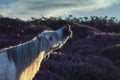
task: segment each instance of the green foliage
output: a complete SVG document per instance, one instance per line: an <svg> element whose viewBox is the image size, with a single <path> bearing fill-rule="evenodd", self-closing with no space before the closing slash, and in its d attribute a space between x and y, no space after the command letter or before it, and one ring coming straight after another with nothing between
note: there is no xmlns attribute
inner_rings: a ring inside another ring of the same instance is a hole
<svg viewBox="0 0 120 80"><path fill-rule="evenodd" d="M42 16L39 18L37 18L31 17L31 20L26 21L32 23L36 25L45 24L49 24L54 21L65 20L65 21L69 21L78 22L84 24L95 24L99 23L100 25L100 23L105 24L120 24L120 19L119 19L115 17L110 17L106 16L102 17L94 16L86 17L88 16L82 17L75 17L72 15L68 15L67 18L66 16L64 20L61 16L57 17L48 17ZM3 15L0 15L0 19L6 18L7 19L12 19L12 18L1 16ZM17 18L14 20L21 21L23 21L21 19Z"/></svg>

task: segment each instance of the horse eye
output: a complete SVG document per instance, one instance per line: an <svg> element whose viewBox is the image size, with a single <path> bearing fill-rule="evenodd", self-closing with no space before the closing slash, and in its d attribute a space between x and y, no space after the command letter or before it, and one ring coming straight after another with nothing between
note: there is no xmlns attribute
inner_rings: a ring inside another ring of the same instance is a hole
<svg viewBox="0 0 120 80"><path fill-rule="evenodd" d="M49 40L52 40L52 36L51 37L50 35Z"/></svg>

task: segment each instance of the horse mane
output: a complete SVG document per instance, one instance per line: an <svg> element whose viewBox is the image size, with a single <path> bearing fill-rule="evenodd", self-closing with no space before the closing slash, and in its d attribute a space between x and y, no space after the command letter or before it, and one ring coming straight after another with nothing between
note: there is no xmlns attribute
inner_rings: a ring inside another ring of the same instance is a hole
<svg viewBox="0 0 120 80"><path fill-rule="evenodd" d="M6 49L8 57L8 58L11 62L11 59L15 64L17 72L17 76L16 74L17 77L21 72L23 70L31 64L39 54L42 50L43 51L47 52L48 46L49 48L48 44L49 44L47 40L44 36L39 36L41 37L36 37L29 41L22 44L20 44L16 46Z"/></svg>
<svg viewBox="0 0 120 80"><path fill-rule="evenodd" d="M8 48L7 51L8 58L11 62L11 59L15 64L17 69L17 73L18 75L21 71L22 70L30 64L31 61L32 63L32 59L33 61L38 54L39 49L38 49L36 44L35 44L33 40L22 44L20 44L11 48Z"/></svg>

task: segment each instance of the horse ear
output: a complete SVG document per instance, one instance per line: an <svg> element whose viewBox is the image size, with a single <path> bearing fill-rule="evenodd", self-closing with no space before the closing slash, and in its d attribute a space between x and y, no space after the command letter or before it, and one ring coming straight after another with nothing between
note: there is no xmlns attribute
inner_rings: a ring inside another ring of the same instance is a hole
<svg viewBox="0 0 120 80"><path fill-rule="evenodd" d="M36 35L39 37L41 34Z"/></svg>
<svg viewBox="0 0 120 80"><path fill-rule="evenodd" d="M38 34L37 37L39 40L42 39L40 38L41 34Z"/></svg>

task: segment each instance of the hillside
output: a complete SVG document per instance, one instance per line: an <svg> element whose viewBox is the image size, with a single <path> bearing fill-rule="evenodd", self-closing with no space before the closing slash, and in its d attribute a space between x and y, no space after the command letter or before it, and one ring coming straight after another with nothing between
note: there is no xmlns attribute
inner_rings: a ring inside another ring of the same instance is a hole
<svg viewBox="0 0 120 80"><path fill-rule="evenodd" d="M1 17L0 20L0 49L11 46L19 44L27 41L31 39L39 33L49 29L55 30L63 26L68 24L72 26L73 36L71 40L69 40L63 48L52 52L50 57L42 62L40 70L36 75L34 79L35 80L86 80L120 80L120 21L113 17L109 18L105 16L104 18L94 16L89 18L86 17L82 18L76 18L69 16L65 19L58 18L50 17L52 18L47 18L43 17L39 19L32 18L32 20L27 21L23 21L19 19L14 19Z"/></svg>

